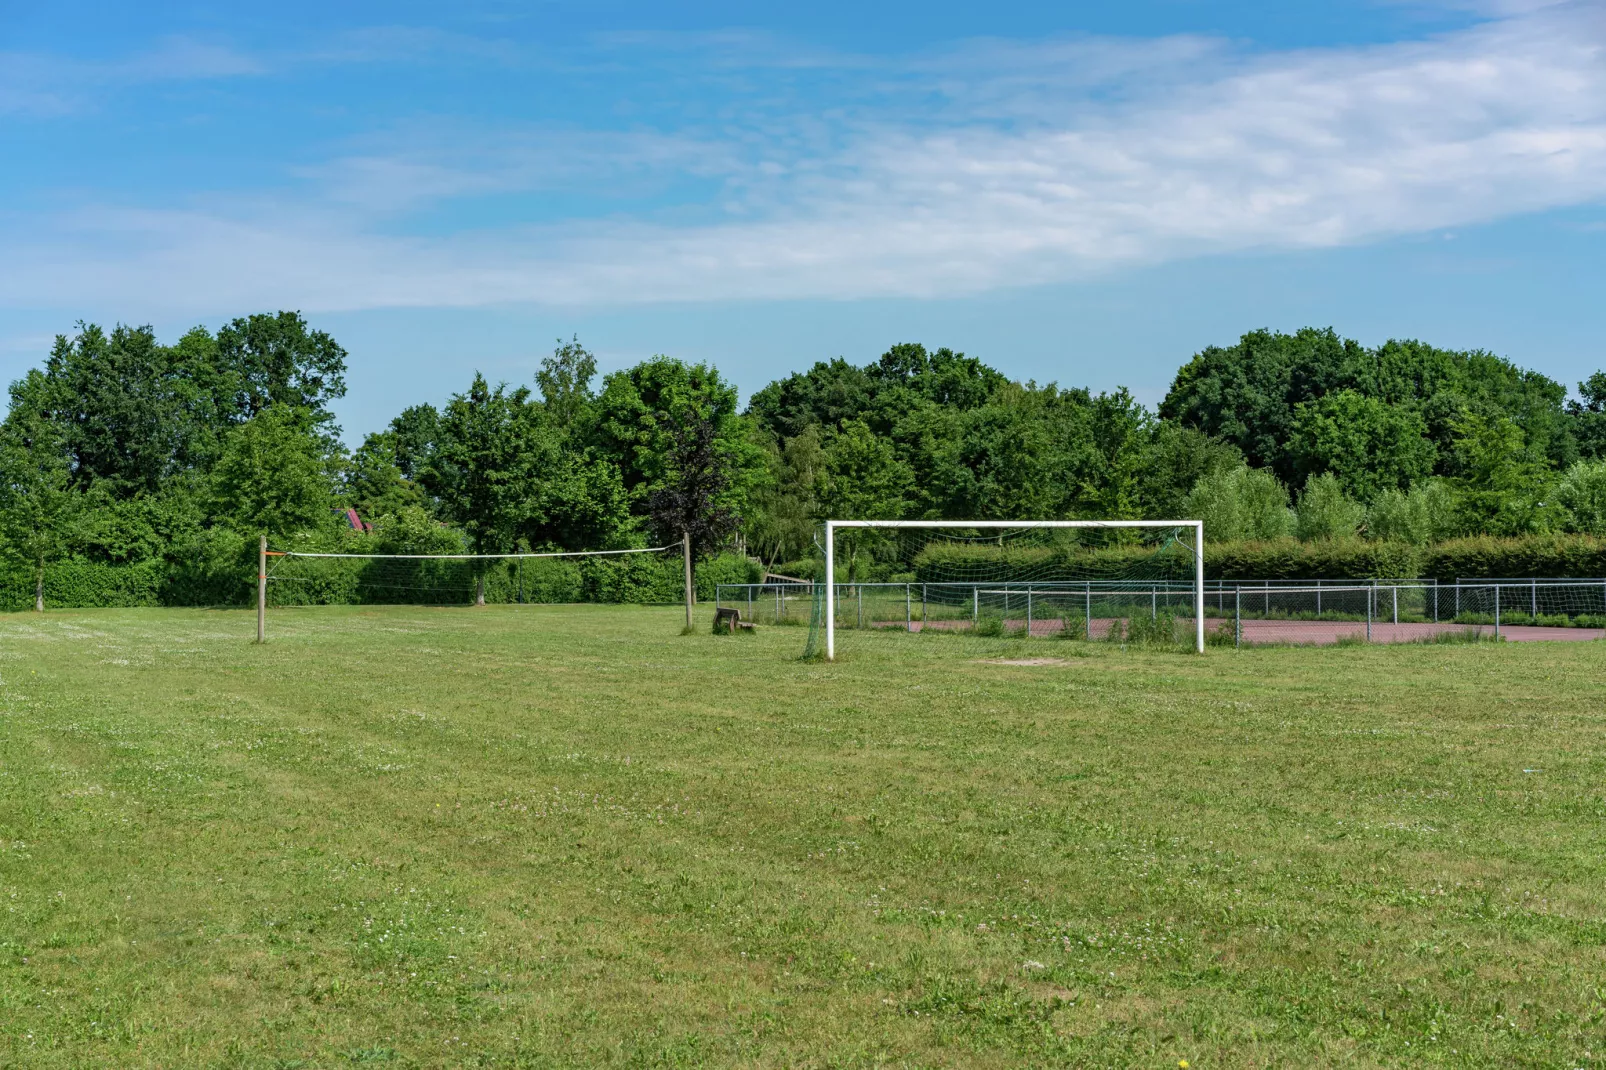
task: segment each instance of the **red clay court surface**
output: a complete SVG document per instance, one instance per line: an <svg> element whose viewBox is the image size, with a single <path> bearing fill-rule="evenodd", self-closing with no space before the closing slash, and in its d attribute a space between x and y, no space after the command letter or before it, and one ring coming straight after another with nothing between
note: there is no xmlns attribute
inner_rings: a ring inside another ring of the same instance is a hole
<svg viewBox="0 0 1606 1070"><path fill-rule="evenodd" d="M1284 644L1333 645L1342 639L1365 641L1369 637L1366 622L1271 620L1244 618L1241 623L1242 644ZM1428 641L1439 635L1460 634L1475 631L1484 636L1495 636L1494 626L1427 622L1398 624L1374 621L1369 628L1371 643L1403 643ZM1505 641L1585 641L1606 638L1606 629L1549 627L1525 625L1502 625L1498 632ZM1062 619L1033 620L1031 637L1052 637L1064 629ZM1091 638L1106 638L1116 618L1094 618L1091 623ZM937 620L929 622L929 628L945 630L967 630L972 626L969 620ZM1205 621L1207 629L1223 628L1230 633L1231 619L1210 618ZM1005 632L1014 633L1026 627L1025 618L1004 620ZM876 628L902 630L906 625L898 620L873 623ZM1177 618L1178 624L1191 631L1193 618ZM927 625L917 620L908 627L917 632Z"/></svg>

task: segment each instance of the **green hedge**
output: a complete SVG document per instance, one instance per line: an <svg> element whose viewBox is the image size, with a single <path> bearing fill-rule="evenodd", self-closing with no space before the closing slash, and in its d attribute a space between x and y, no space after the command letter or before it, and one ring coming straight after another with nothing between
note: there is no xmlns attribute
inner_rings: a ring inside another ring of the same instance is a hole
<svg viewBox="0 0 1606 1070"><path fill-rule="evenodd" d="M1206 543L1205 572L1209 580L1256 580L1305 579L1342 580L1417 577L1421 565L1419 551L1409 544L1352 540L1327 540L1302 543L1291 538L1265 541Z"/></svg>
<svg viewBox="0 0 1606 1070"><path fill-rule="evenodd" d="M225 534L191 548L182 561L117 565L70 562L47 564L45 582L46 608L154 606L247 606L255 603L256 546L234 535ZM521 599L528 603L676 603L683 599L683 563L679 556L624 555L604 558L553 558L495 562L483 572L487 603L514 603ZM269 592L271 605L396 604L465 604L473 600L476 583L475 566L464 561L367 561L356 559L297 559L295 566L281 565ZM697 563L693 577L700 599L712 599L716 583L759 582L763 569L739 555L724 555ZM34 606L34 575L29 570L0 571L0 610L29 610Z"/></svg>
<svg viewBox="0 0 1606 1070"><path fill-rule="evenodd" d="M1404 544L1349 540L1303 543L1291 540L1206 544L1206 578L1224 580L1413 578L1606 577L1606 539L1576 534L1497 539L1486 537L1455 540L1420 549ZM150 562L126 565L68 562L47 565L45 581L46 608L166 606L246 606L254 602L255 544L229 532L219 532L184 550L176 563ZM1052 576L1141 578L1191 575L1187 550L1176 546L1158 558L1146 548L1082 547L998 549L934 543L916 557L911 579L927 582L965 578L986 582ZM674 603L682 598L682 563L677 556L528 559L523 564L523 599L532 603ZM468 563L432 561L409 566L338 560L305 582L273 584L274 604L465 603L472 599L474 576ZM716 583L757 583L763 567L735 554L699 561L694 576L700 600L712 599ZM30 569L0 569L0 611L32 609L35 580ZM486 571L486 601L506 604L519 599L519 567L502 561ZM776 567L785 574L808 577L818 566L806 560Z"/></svg>
<svg viewBox="0 0 1606 1070"><path fill-rule="evenodd" d="M1583 535L1546 535L1509 538L1473 537L1436 544L1425 551L1422 575L1450 581L1458 577L1472 578L1533 577L1556 578L1606 578L1606 539Z"/></svg>
<svg viewBox="0 0 1606 1070"><path fill-rule="evenodd" d="M1509 577L1606 578L1606 538L1582 535L1539 535L1510 538L1482 537L1454 540L1422 548L1403 543L1344 540L1300 542L1291 538L1258 542L1206 543L1205 575L1211 580L1314 579L1334 580L1430 577L1442 580ZM1151 575L1176 563L1156 562L1148 551L1139 549L1065 550L1042 548L1003 550L936 544L917 556L915 572L922 581L973 575L984 582L1056 573L1078 576Z"/></svg>
<svg viewBox="0 0 1606 1070"><path fill-rule="evenodd" d="M74 562L59 562L46 565L44 593L46 607L68 607L83 608L156 606L162 604L161 594L167 570L161 562L121 565ZM0 610L30 610L34 608L36 576L33 570L12 568L0 573Z"/></svg>
<svg viewBox="0 0 1606 1070"><path fill-rule="evenodd" d="M1175 544L1159 552L1141 547L1081 548L1077 547L1004 549L936 543L915 557L915 579L928 582L959 579L987 582L1044 577L1108 579L1166 577L1186 579L1192 576L1193 558L1188 548ZM1420 562L1415 548L1405 544L1364 542L1357 540L1302 543L1290 538L1281 540L1206 544L1205 569L1207 578L1224 580L1401 578L1415 576Z"/></svg>

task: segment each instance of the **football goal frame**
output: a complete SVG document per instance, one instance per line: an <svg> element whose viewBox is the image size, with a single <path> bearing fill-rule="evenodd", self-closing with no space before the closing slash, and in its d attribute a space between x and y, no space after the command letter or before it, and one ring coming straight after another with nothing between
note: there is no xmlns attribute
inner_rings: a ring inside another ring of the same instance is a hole
<svg viewBox="0 0 1606 1070"><path fill-rule="evenodd" d="M844 529L1014 530L1021 529L1190 529L1193 533L1195 650L1202 654L1205 648L1204 595L1204 543L1203 522L1199 520L1056 520L1002 521L835 520L826 520L824 527L824 601L825 659L834 662L836 619L835 542L837 531Z"/></svg>

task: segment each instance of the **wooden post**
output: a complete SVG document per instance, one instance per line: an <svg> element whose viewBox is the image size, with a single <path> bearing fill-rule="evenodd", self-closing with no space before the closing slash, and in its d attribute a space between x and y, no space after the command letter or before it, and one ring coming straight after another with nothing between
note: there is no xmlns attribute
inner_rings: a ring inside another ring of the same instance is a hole
<svg viewBox="0 0 1606 1070"><path fill-rule="evenodd" d="M257 581L257 643L265 643L265 622L267 579L266 567L267 547L267 538L265 534L260 537L259 550L259 567Z"/></svg>
<svg viewBox="0 0 1606 1070"><path fill-rule="evenodd" d="M684 592L687 630L693 629L693 609L695 597L691 543L689 531L683 533Z"/></svg>

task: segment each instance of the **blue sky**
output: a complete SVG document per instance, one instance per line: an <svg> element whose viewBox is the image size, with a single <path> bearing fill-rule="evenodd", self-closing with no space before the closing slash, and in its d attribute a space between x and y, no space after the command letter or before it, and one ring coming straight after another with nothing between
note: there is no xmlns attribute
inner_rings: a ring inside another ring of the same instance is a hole
<svg viewBox="0 0 1606 1070"><path fill-rule="evenodd" d="M1257 327L1331 326L1371 344L1396 336L1493 350L1571 384L1606 364L1606 4L1538 0L1285 3L1133 0L1120 4L826 3L787 5L591 3L103 4L0 3L0 374L14 379L77 321L152 323L164 337L251 311L298 307L351 350L350 394L340 414L353 441L414 401L440 401L474 373L525 383L556 337L577 333L610 370L657 352L714 362L746 391L832 355L865 362L898 340L959 347L1022 379L1130 389L1153 404L1191 353Z"/></svg>

